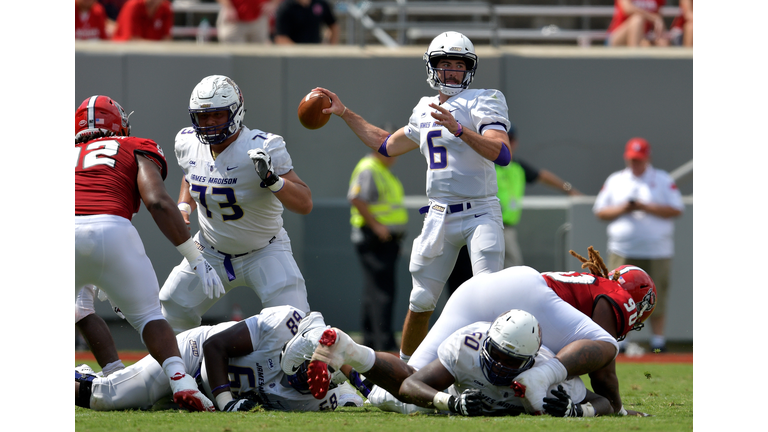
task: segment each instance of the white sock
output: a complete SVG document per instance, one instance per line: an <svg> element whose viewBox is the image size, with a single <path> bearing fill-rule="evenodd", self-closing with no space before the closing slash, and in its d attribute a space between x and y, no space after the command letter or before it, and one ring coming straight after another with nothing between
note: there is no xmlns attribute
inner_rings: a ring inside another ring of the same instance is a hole
<svg viewBox="0 0 768 432"><path fill-rule="evenodd" d="M352 343L350 351L348 354L347 363L355 369L359 373L366 373L372 368L375 362L375 352L372 348L354 343Z"/></svg>
<svg viewBox="0 0 768 432"><path fill-rule="evenodd" d="M183 375L186 374L184 364L181 358L177 356L173 356L168 358L162 363L162 368L166 375L170 378L179 373Z"/></svg>
<svg viewBox="0 0 768 432"><path fill-rule="evenodd" d="M103 376L106 377L113 373L123 369L125 369L125 365L123 364L121 360L117 359L119 360L110 363L106 365L102 369Z"/></svg>

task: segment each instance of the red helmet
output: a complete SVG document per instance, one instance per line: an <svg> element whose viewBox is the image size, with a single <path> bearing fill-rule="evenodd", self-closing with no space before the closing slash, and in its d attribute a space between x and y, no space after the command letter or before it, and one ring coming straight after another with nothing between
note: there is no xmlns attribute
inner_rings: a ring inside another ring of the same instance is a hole
<svg viewBox="0 0 768 432"><path fill-rule="evenodd" d="M129 117L118 103L107 96L99 95L94 95L83 101L76 111L75 119L76 131L75 139L99 131L108 135L130 136L130 126L128 118Z"/></svg>
<svg viewBox="0 0 768 432"><path fill-rule="evenodd" d="M617 281L625 290L629 292L636 305L638 316L631 330L640 330L644 326L643 322L650 316L655 308L657 295L655 285L650 276L642 268L632 265L623 265L609 272L608 277L612 280L615 273L618 272L620 276Z"/></svg>

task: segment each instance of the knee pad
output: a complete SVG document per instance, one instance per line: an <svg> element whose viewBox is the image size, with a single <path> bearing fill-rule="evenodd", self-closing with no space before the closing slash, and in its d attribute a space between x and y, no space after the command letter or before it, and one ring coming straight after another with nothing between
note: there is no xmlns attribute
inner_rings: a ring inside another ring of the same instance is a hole
<svg viewBox="0 0 768 432"><path fill-rule="evenodd" d="M419 313L434 311L442 289L438 290L436 294L427 289L415 285L411 292L409 303L409 309L414 312Z"/></svg>

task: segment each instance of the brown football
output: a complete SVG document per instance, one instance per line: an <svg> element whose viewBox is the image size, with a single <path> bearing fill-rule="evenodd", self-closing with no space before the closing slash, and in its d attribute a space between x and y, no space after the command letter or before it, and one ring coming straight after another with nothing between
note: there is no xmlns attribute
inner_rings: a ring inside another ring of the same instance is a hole
<svg viewBox="0 0 768 432"><path fill-rule="evenodd" d="M329 97L322 93L313 91L306 95L301 101L298 108L298 116L301 123L305 128L313 130L321 128L327 123L330 118L331 114L324 114L322 110L331 106L331 101Z"/></svg>

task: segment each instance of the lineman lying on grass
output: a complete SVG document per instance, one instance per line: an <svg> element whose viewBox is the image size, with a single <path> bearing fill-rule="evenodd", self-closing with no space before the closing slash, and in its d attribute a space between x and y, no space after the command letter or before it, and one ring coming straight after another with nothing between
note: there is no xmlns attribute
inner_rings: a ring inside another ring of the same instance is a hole
<svg viewBox="0 0 768 432"><path fill-rule="evenodd" d="M259 314L238 322L229 322L211 326L201 326L179 334L176 338L187 370L192 371L205 394L216 403L216 409L223 411L248 411L259 405L266 409L286 411L306 411L333 410L340 404L344 406L350 403L361 407L362 399L347 381L328 392L326 397L317 400L310 394L307 383L306 364L299 365L291 374L284 374L279 366L281 349L288 340L314 326L326 329L321 316L304 320L304 313L291 306L264 308ZM136 363L106 377L100 377L86 366L76 368L76 405L100 411L131 409L148 409L171 394L169 384L160 365L148 355Z"/></svg>
<svg viewBox="0 0 768 432"><path fill-rule="evenodd" d="M451 413L468 416L487 415L516 415L527 412L522 400L510 386L518 374L536 367L540 367L555 356L552 351L541 345L540 328L535 316L520 310L511 310L502 314L493 322L478 322L461 328L445 340L438 349L438 359L417 371L392 354L375 351L357 344L338 328L326 329L321 335L316 331L297 335L284 348L281 366L285 372L303 363L309 358L342 370L367 399L370 404L383 410L408 414L417 411ZM588 391L579 376L551 385L548 390L551 394L542 401L546 413L555 416L591 416L613 414L613 409L607 399ZM354 368L366 371L367 378L359 375ZM370 366L371 361L375 362L375 367Z"/></svg>

